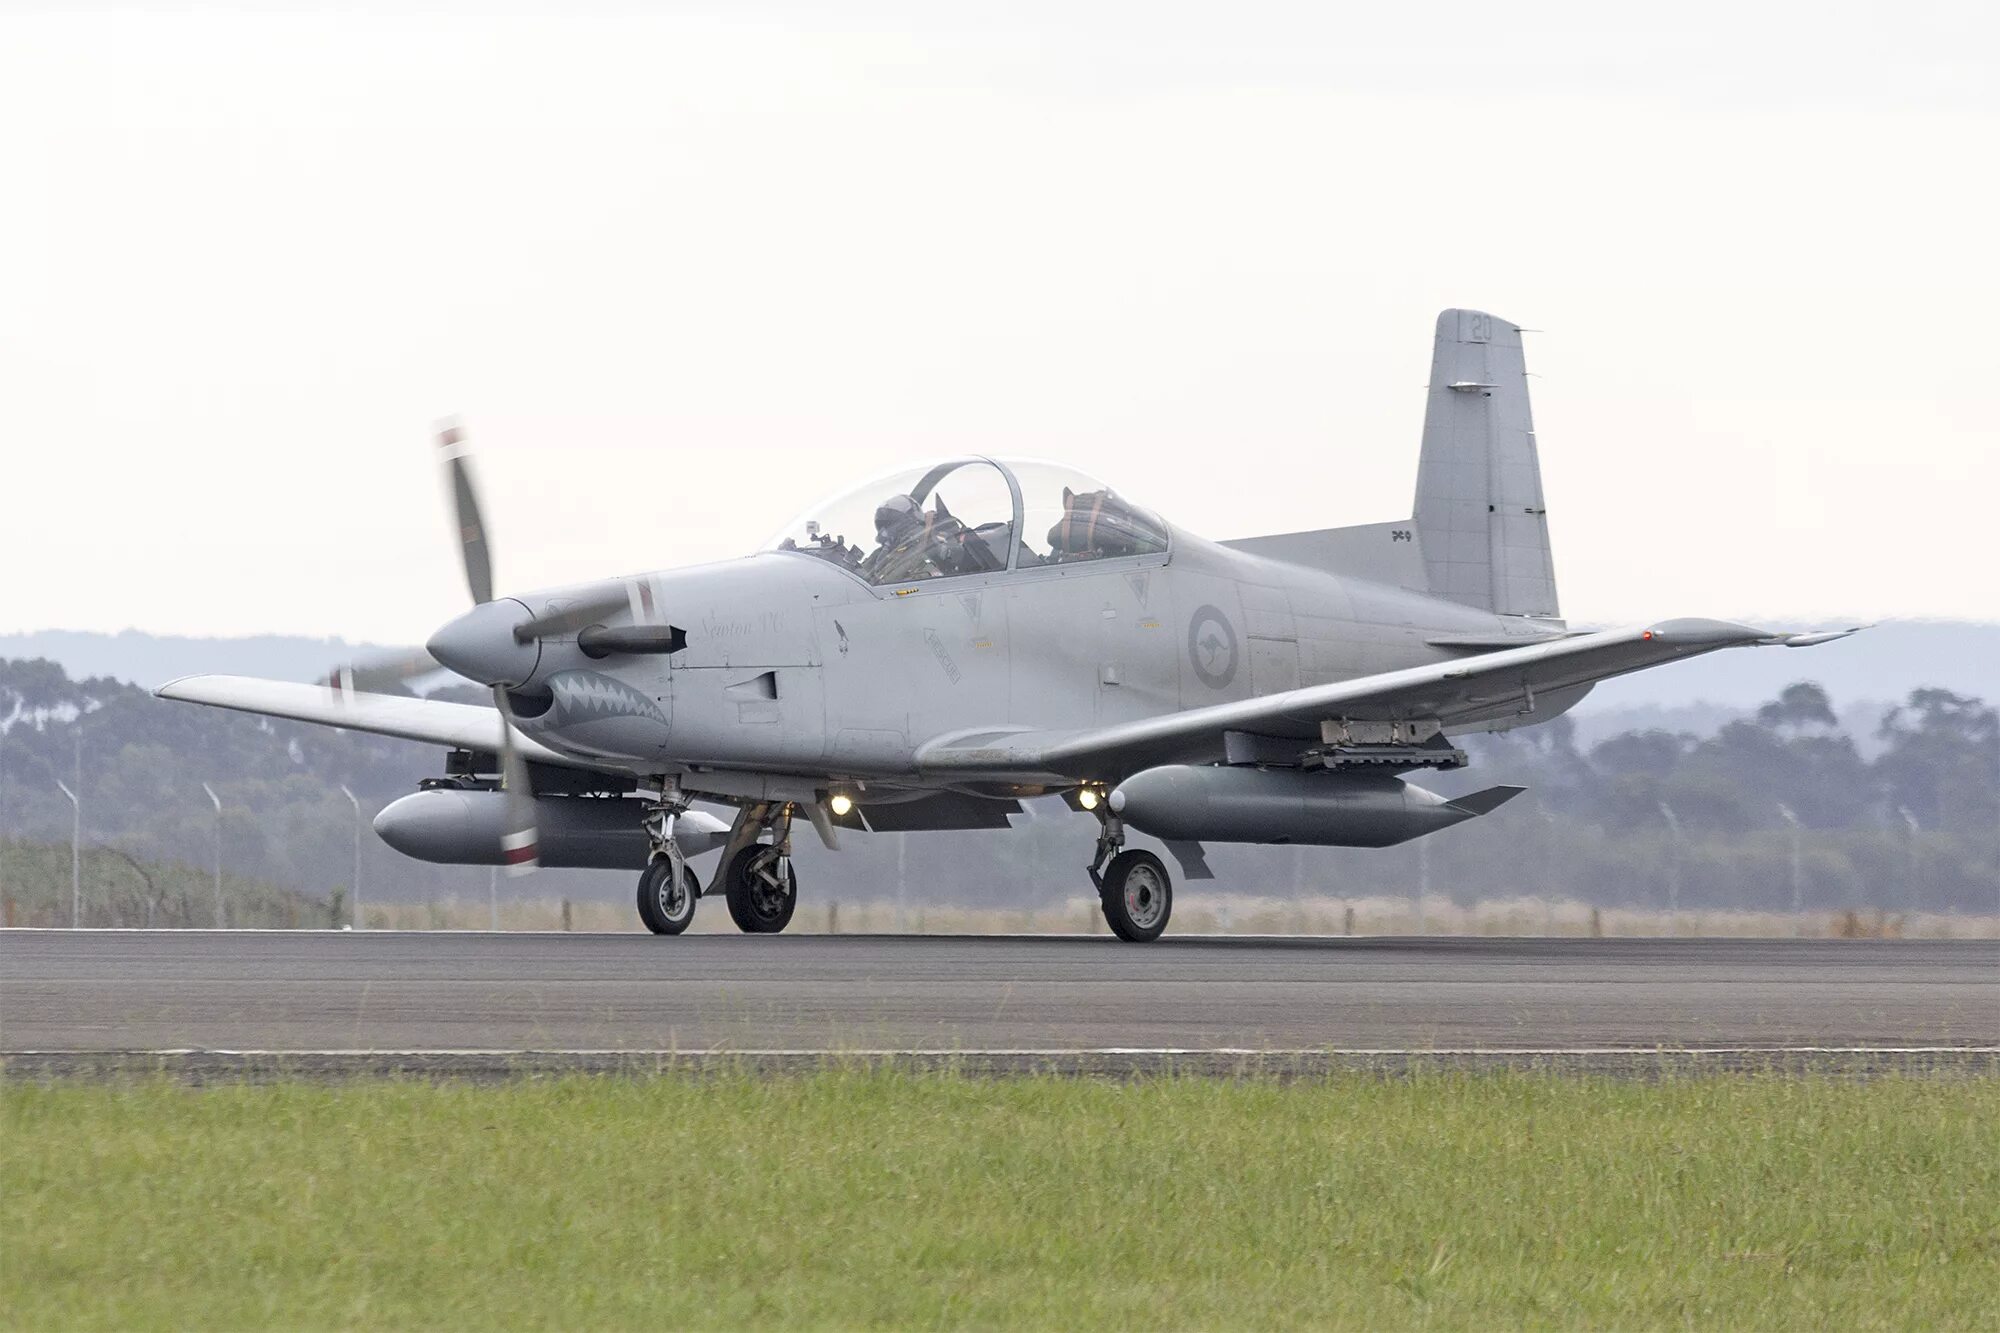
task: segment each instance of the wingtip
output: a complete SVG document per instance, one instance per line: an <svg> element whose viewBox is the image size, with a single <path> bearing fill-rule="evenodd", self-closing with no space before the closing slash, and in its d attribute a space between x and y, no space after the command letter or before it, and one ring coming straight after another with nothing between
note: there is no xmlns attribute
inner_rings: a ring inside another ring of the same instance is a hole
<svg viewBox="0 0 2000 1333"><path fill-rule="evenodd" d="M1733 622L1690 618L1657 622L1639 631L1643 639L1677 645L1695 645L1709 647L1741 645L1808 647L1842 639L1871 627L1865 624L1836 630L1805 632L1773 631Z"/></svg>
<svg viewBox="0 0 2000 1333"><path fill-rule="evenodd" d="M171 679L155 687L151 692L154 697L165 699L176 699L181 697L171 691L187 682L199 679L203 673L189 673Z"/></svg>
<svg viewBox="0 0 2000 1333"><path fill-rule="evenodd" d="M1526 790L1524 786L1508 785L1499 785L1453 799L1449 806L1474 816L1479 816L1487 814Z"/></svg>
<svg viewBox="0 0 2000 1333"><path fill-rule="evenodd" d="M1655 622L1638 631L1643 640L1690 648L1713 648L1760 642L1768 636L1766 631L1734 622L1705 618L1687 617Z"/></svg>
<svg viewBox="0 0 2000 1333"><path fill-rule="evenodd" d="M1840 640L1869 629L1872 625L1858 625L1836 630L1772 635L1772 641L1782 646L1794 648L1809 647Z"/></svg>

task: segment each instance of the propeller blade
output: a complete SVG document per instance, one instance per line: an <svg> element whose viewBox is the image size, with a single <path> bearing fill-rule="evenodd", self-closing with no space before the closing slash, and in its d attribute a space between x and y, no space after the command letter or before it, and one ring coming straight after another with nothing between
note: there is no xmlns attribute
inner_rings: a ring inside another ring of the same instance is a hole
<svg viewBox="0 0 2000 1333"><path fill-rule="evenodd" d="M337 667L318 683L337 690L345 697L357 692L368 693L405 694L405 682L445 669L429 653L419 649L372 655Z"/></svg>
<svg viewBox="0 0 2000 1333"><path fill-rule="evenodd" d="M534 616L516 625L513 630L516 641L526 643L535 639L572 633L600 623L603 619L628 606L630 597L622 582L575 601L566 601L538 616Z"/></svg>
<svg viewBox="0 0 2000 1333"><path fill-rule="evenodd" d="M514 717L505 688L495 687L494 692L495 703L504 723L502 738L502 785L506 800L506 820L501 842L502 858L510 875L528 874L539 866L538 832L534 811L534 796L526 762L514 743Z"/></svg>
<svg viewBox="0 0 2000 1333"><path fill-rule="evenodd" d="M490 550L470 466L469 448L463 428L454 420L448 420L439 427L437 442L444 460L453 496L458 537L466 580L473 602L482 604L493 600L493 583Z"/></svg>

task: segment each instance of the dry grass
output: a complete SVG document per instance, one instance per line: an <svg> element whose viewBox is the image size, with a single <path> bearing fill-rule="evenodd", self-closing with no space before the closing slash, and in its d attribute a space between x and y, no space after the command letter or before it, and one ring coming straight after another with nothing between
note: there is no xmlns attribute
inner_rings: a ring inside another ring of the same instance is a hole
<svg viewBox="0 0 2000 1333"><path fill-rule="evenodd" d="M1894 914L1872 909L1800 914L1702 909L1678 913L1636 908L1595 908L1585 903L1522 898L1459 906L1446 902L1429 902L1420 922L1414 899L1392 897L1279 899L1182 891L1176 897L1172 934L1555 936L1647 937L2000 939L2000 917L1945 914ZM943 907L911 908L901 914L891 903L829 903L807 898L788 929L795 933L898 933L1035 934L1106 933L1096 901L1078 898L1055 910L1015 911ZM508 899L499 904L498 925L504 931L628 932L642 929L631 904L620 902L574 902L566 906L559 899ZM482 901L452 899L429 904L369 904L366 921L371 929L490 929L489 905ZM733 933L726 906L718 899L703 902L692 929L695 933Z"/></svg>

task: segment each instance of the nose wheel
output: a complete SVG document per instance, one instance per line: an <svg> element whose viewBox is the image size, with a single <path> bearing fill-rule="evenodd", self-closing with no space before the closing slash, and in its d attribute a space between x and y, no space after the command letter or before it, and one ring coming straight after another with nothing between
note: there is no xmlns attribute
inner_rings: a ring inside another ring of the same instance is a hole
<svg viewBox="0 0 2000 1333"><path fill-rule="evenodd" d="M650 863L640 878L637 895L638 912L643 922L652 933L659 935L677 935L686 930L693 918L699 895L699 884L694 872L683 863L680 875L676 881L673 858L661 857Z"/></svg>
<svg viewBox="0 0 2000 1333"><path fill-rule="evenodd" d="M637 908L643 924L654 934L671 936L683 933L691 923L701 891L698 877L689 865L676 833L677 820L688 809L688 799L670 784L665 784L661 799L648 805L642 824L651 847L651 858L638 883Z"/></svg>

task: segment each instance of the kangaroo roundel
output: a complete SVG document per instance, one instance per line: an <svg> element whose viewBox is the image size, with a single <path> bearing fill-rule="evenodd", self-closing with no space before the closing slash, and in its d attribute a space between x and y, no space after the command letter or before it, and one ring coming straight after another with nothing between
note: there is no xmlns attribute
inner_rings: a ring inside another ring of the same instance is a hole
<svg viewBox="0 0 2000 1333"><path fill-rule="evenodd" d="M1188 648L1191 665L1197 677L1211 689L1225 689L1236 674L1238 650L1236 633L1225 615L1211 604L1196 609L1190 624Z"/></svg>

